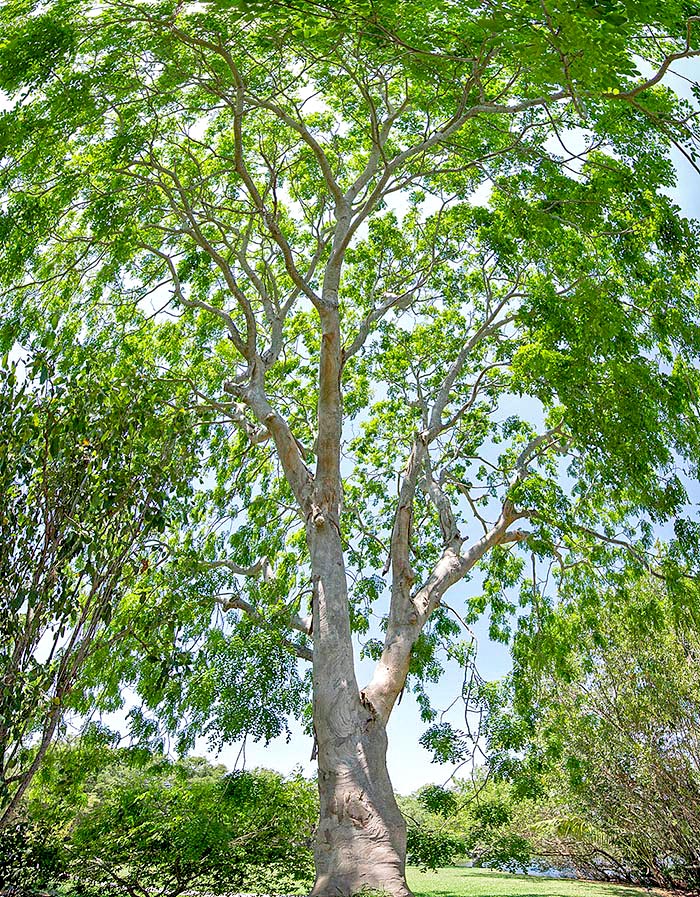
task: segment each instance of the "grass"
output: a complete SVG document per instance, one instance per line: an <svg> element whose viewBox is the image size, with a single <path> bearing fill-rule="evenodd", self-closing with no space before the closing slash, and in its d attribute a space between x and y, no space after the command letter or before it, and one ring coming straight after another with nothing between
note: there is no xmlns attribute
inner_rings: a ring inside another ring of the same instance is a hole
<svg viewBox="0 0 700 897"><path fill-rule="evenodd" d="M649 897L650 892L643 889L619 885L556 879L535 876L519 875L482 869L454 867L424 873L414 868L407 869L408 883L416 897Z"/></svg>

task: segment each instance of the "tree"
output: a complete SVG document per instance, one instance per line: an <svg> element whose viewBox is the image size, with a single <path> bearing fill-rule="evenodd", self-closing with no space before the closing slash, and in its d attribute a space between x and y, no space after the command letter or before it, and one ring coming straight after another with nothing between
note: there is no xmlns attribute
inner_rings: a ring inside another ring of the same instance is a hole
<svg viewBox="0 0 700 897"><path fill-rule="evenodd" d="M46 311L72 302L118 304L125 328L139 328L147 311L159 319L161 365L190 386L191 405L218 414L208 458L216 485L202 494L200 518L186 543L186 568L229 576L221 605L313 666L313 724L317 742L320 802L314 896L351 894L366 886L405 896L405 827L386 771L386 722L405 687L416 690L427 720L434 715L421 683L440 674L439 650L462 662L461 625L489 609L493 637L506 638L513 605L506 591L520 585L520 603L538 608L552 600L551 590L586 593L600 580L638 574L653 554L653 523L679 516L686 498L678 463L695 476L697 459L698 233L663 192L674 182L671 144L695 159L695 109L663 85L674 63L699 54L697 17L683 0L658 3L545 0L487 4L345 0L311 3L93 4L60 0L39 6L16 0L2 11L7 36L0 63L0 87L14 99L1 124L5 149L2 278L20 302L29 294ZM460 612L447 605L447 592L482 568L485 583ZM360 687L353 662L353 630L377 665L370 682ZM677 552L694 543L694 528L678 520Z"/></svg>
<svg viewBox="0 0 700 897"><path fill-rule="evenodd" d="M129 620L119 627L109 626L117 607L134 588L150 564L156 568L163 555L160 536L176 510L176 492L187 491L196 467L191 460L191 422L185 413L169 406L178 393L162 382L143 385L144 362L129 357L130 341L114 349L110 335L93 329L91 339L80 341L77 334L84 321L59 321L57 316L21 346L12 339L10 321L5 321L6 348L15 350L15 362L6 353L0 372L0 720L0 827L9 823L67 713L84 710L83 670L90 660L103 660L129 632Z"/></svg>
<svg viewBox="0 0 700 897"><path fill-rule="evenodd" d="M129 897L160 895L173 897L197 887L211 893L229 893L231 887L281 891L309 884L313 877L312 837L317 808L314 784L297 775L287 779L267 770L231 773L198 757L174 761L146 751L111 746L88 741L55 746L28 795L25 812L29 821L39 820L52 826L50 844L57 845L63 868L63 891L68 894L122 894Z"/></svg>
<svg viewBox="0 0 700 897"><path fill-rule="evenodd" d="M239 773L213 781L187 775L186 768L164 768L141 771L115 770L95 785L95 804L77 818L70 845L71 871L79 894L85 885L92 886L95 894L158 895L176 896L196 886L213 893L230 893L230 887L279 892L310 885L313 869L311 847L316 808L314 786L302 779L283 781L277 774L260 771Z"/></svg>
<svg viewBox="0 0 700 897"><path fill-rule="evenodd" d="M0 887L16 889L18 895L58 889L64 894L120 894L130 897L158 894L172 897L195 888L212 893L229 893L231 887L280 892L294 890L313 881L312 841L317 805L315 784L296 775L285 778L267 770L229 772L197 756L175 761L137 746L119 746L119 735L93 725L78 739L53 744L46 753L44 763L25 794L17 820L0 834Z"/></svg>
<svg viewBox="0 0 700 897"><path fill-rule="evenodd" d="M417 866L424 871L452 865L467 853L465 834L461 825L455 824L455 818L459 803L454 793L450 790L436 786L428 785L411 795L398 798L401 811L407 821L407 860L409 864Z"/></svg>
<svg viewBox="0 0 700 897"><path fill-rule="evenodd" d="M531 850L575 868L584 876L662 887L693 888L698 884L698 846L700 834L700 680L697 660L700 647L700 622L697 584L688 584L682 594L672 597L657 581L647 580L626 593L611 589L585 607L564 603L545 619L538 631L524 629L517 641L517 661L509 693L491 688L488 731L494 772L512 781L515 791L533 787L539 794L539 805L532 808L533 827L520 818L520 831L532 844ZM547 642L547 651L537 647L537 641Z"/></svg>

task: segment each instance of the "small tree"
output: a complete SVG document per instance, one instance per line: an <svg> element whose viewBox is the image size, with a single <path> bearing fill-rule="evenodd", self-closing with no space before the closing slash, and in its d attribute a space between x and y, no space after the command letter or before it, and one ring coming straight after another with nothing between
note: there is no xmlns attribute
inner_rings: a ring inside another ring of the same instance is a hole
<svg viewBox="0 0 700 897"><path fill-rule="evenodd" d="M456 822L456 813L459 808L459 803L453 791L437 786L426 786L414 794L398 799L400 808L407 821L407 863L420 867L423 871L451 865L467 853L465 829Z"/></svg>
<svg viewBox="0 0 700 897"><path fill-rule="evenodd" d="M220 415L208 455L216 485L201 501L201 516L184 547L189 571L215 569L229 578L217 600L257 630L265 685L255 702L267 720L295 704L277 699L264 648L311 661L320 794L314 897L352 894L366 886L405 896L406 830L386 770L386 724L405 686L416 689L427 721L434 717L421 683L440 674L439 647L463 659L459 623L490 609L493 637L507 638L511 588L519 586L522 605L546 606L553 581L563 593L591 590L598 578L638 574L653 554L653 523L677 516L686 500L677 459L697 464L698 237L665 193L675 177L668 149L673 143L694 159L696 110L661 83L674 64L698 54L698 19L684 0L649 3L550 0L473 3L334 0L288 4L241 2L99 4L59 0L36 6L17 0L2 7L7 40L0 61L0 84L15 104L2 120L8 164L2 170L3 279L15 296L33 295L47 312L79 295L87 305L117 304L127 329L140 329L145 307L171 314L158 331L163 368L190 385L190 402ZM486 583L453 615L447 593L482 565ZM229 681L254 682L246 663L219 638L217 652ZM377 665L369 683L357 682L352 630ZM168 690L175 707L189 692L175 676ZM235 712L226 734L245 731L251 719ZM215 687L196 690L220 708ZM692 545L693 529L678 525L679 538Z"/></svg>
<svg viewBox="0 0 700 897"><path fill-rule="evenodd" d="M533 810L531 824L521 817L518 822L533 851L577 869L585 876L663 887L697 888L700 833L700 666L700 606L696 584L689 583L680 595L671 599L658 582L647 581L628 594L607 592L585 609L565 604L538 625L538 631L522 632L516 644L518 660L514 676L514 703L493 691L489 727L493 771L514 780L516 790L534 786L541 805Z"/></svg>
<svg viewBox="0 0 700 897"><path fill-rule="evenodd" d="M164 553L158 541L172 510L174 492L186 488L193 472L184 415L167 406L174 393L160 382L143 389L142 368L129 357L127 344L120 347L121 357L95 333L87 344L76 343L78 323L60 328L56 320L22 347L7 339L19 361L11 362L6 354L0 375L0 828L9 822L67 712L84 709L84 690L79 687L85 664L99 654L103 659L129 632L128 619L117 629L109 625L116 608L151 564L156 566Z"/></svg>

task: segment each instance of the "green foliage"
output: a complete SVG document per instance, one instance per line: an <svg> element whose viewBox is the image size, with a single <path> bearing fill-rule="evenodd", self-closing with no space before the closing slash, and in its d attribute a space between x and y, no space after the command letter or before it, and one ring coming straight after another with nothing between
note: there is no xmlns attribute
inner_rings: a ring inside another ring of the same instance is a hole
<svg viewBox="0 0 700 897"><path fill-rule="evenodd" d="M427 785L419 790L417 797L418 802L428 811L434 813L447 817L456 810L457 800L453 792L441 786L435 785Z"/></svg>
<svg viewBox="0 0 700 897"><path fill-rule="evenodd" d="M475 866L484 866L513 871L529 869L536 857L531 822L541 811L541 806L531 800L523 799L510 784L488 780L483 770L479 770L473 779L455 782L450 787L426 786L408 798L401 798L401 807L408 824L408 861L422 869L436 869L454 864L459 858L468 857Z"/></svg>
<svg viewBox="0 0 700 897"><path fill-rule="evenodd" d="M27 897L45 891L54 884L62 879L64 871L60 851L43 822L29 822L25 820L16 820L0 829L0 889L10 897Z"/></svg>
<svg viewBox="0 0 700 897"><path fill-rule="evenodd" d="M534 857L532 842L517 829L526 818L527 808L518 804L515 794L504 787L496 785L487 790L476 802L472 812L474 823L469 833L468 844L475 865L491 867L511 871L528 870Z"/></svg>
<svg viewBox="0 0 700 897"><path fill-rule="evenodd" d="M667 887L692 887L698 882L693 850L700 833L700 782L694 758L698 752L700 696L698 669L700 634L697 583L687 578L676 592L668 592L657 580L643 581L628 589L604 592L588 602L566 601L536 628L523 627L516 642L516 666L510 688L492 695L487 734L495 773L512 781L515 795L529 790L540 795L530 821L520 821L519 834L530 842L532 852L557 853L587 877L607 877Z"/></svg>
<svg viewBox="0 0 700 897"><path fill-rule="evenodd" d="M167 592L153 607L167 607L172 615L172 624L153 631L146 619L136 621L139 631L166 642L161 649L157 642L146 656L134 645L130 656L124 656L114 670L115 677L135 685L143 699L143 706L130 711L133 732L148 731L149 712L157 714L160 731L176 736L179 750L189 750L198 736L205 735L213 749L245 737L266 741L288 732L287 717L300 715L308 700L309 676L300 672L296 657L273 630L260 630L243 617L237 620L232 614L212 628L211 612L202 606L201 593L197 594L197 616L180 624L183 614L182 592L175 594ZM166 641L174 629L177 647L176 651ZM99 682L100 672L95 670L95 680Z"/></svg>
<svg viewBox="0 0 700 897"><path fill-rule="evenodd" d="M65 894L178 894L193 887L213 893L229 892L231 888L274 891L294 890L311 882L313 869L310 845L317 808L315 786L296 775L286 779L265 770L227 774L225 769L198 758L175 761L137 749L114 748L103 737L53 748L28 794L24 810L28 827L41 820L48 832L47 844L60 859ZM44 879L54 886L59 879L50 869Z"/></svg>
<svg viewBox="0 0 700 897"><path fill-rule="evenodd" d="M407 821L407 862L422 869L435 869L452 864L466 853L464 836L459 826L455 826L455 813L459 809L457 797L453 791L436 785L427 785L413 795L399 799L401 809Z"/></svg>
<svg viewBox="0 0 700 897"><path fill-rule="evenodd" d="M169 405L178 401L177 390L153 377L146 358L138 357L134 344L128 339L115 349L108 331L95 329L87 339L79 336L80 322L55 318L42 327L26 327L21 342L15 342L11 322L6 325L4 350L12 349L16 361L4 353L0 370L0 692L0 806L3 815L23 791L36 766L33 740L39 739L39 758L58 731L64 712L79 708L87 687L81 676L87 659L108 653L126 636L129 626L113 626L120 606L137 587L144 570L162 560L161 535L167 527L178 527L183 514L181 499L190 491L189 481L197 469L190 415Z"/></svg>
<svg viewBox="0 0 700 897"><path fill-rule="evenodd" d="M465 759L467 752L465 745L465 733L455 729L448 723L443 722L433 725L427 729L419 739L421 746L433 753L435 762L456 764Z"/></svg>
<svg viewBox="0 0 700 897"><path fill-rule="evenodd" d="M451 865L466 853L464 839L451 833L447 830L430 830L426 828L409 824L407 832L407 862L422 869L436 869Z"/></svg>

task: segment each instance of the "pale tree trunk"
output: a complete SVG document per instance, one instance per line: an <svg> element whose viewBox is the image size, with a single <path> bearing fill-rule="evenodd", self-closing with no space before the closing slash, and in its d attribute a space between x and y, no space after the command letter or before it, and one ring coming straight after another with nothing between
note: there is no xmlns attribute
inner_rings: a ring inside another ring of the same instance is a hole
<svg viewBox="0 0 700 897"><path fill-rule="evenodd" d="M318 751L320 818L315 847L316 877L312 897L349 897L365 889L375 889L399 897L411 895L405 881L406 827L395 799L386 766L387 739L384 719L379 718L371 703L361 696L355 673L349 610L347 581L340 527L342 488L340 473L340 448L342 429L342 401L341 392L342 352L337 299L339 264L327 268L324 286L324 305L319 309L322 328L319 380L317 467L307 520L307 537L310 553L313 589L313 673L314 719Z"/></svg>
<svg viewBox="0 0 700 897"><path fill-rule="evenodd" d="M348 610L347 585L340 535L332 512L326 516L317 509L309 534L314 586L314 722L317 740L320 817L315 846L316 880L311 897L350 897L366 888L379 890L396 897L407 897L411 893L405 882L406 826L395 799L386 764L387 737L384 722L360 693L355 675Z"/></svg>
<svg viewBox="0 0 700 897"><path fill-rule="evenodd" d="M405 878L406 826L396 802L386 766L386 725L408 673L413 645L446 590L457 582L497 543L527 537L527 533L507 533L509 525L521 516L507 501L496 524L462 554L464 541L448 497L432 474L428 447L443 431L442 415L455 382L471 349L493 325L494 315L484 323L453 363L432 409L429 428L416 434L404 474L391 538L390 557L392 580L390 613L382 655L366 688L360 692L355 673L346 575L341 530L342 487L340 457L343 422L341 381L344 358L341 335L338 295L342 258L350 229L350 207L340 195L336 212L338 224L324 278L322 298L313 297L321 327L316 455L316 471L312 474L287 422L271 406L265 393L264 366L259 357L252 358L250 387L232 392L240 395L275 442L285 474L305 520L313 587L313 714L318 752L320 815L315 851L317 877L311 897L351 897L366 888L398 897L411 897ZM419 480L438 511L444 544L441 556L424 583L414 590L415 575L410 562L414 503ZM528 456L546 434L527 446L516 463L518 474L526 469Z"/></svg>
<svg viewBox="0 0 700 897"><path fill-rule="evenodd" d="M261 375L244 394L247 402L275 440L285 472L305 519L313 586L312 614L314 722L318 752L320 818L315 847L316 881L310 897L349 897L369 889L397 897L411 897L405 878L406 827L393 793L386 765L386 725L408 673L413 645L445 591L461 579L493 545L527 538L527 532L507 530L522 515L507 501L497 522L463 553L463 539L446 496L432 477L427 454L432 431L418 434L404 474L391 540L392 595L383 653L366 688L360 692L355 672L341 525L340 439L342 431L342 405L340 387L342 356L336 296L332 291L319 312L322 326L318 413L317 466L312 476L286 423L268 404ZM422 471L429 494L439 512L444 545L442 555L422 585L414 589L415 576L410 563L411 530L416 486ZM524 450L515 468L525 470L529 453L537 448L539 437Z"/></svg>
<svg viewBox="0 0 700 897"><path fill-rule="evenodd" d="M318 740L320 818L315 848L317 878L311 897L336 897L356 894L364 889L374 889L398 897L408 897L411 893L405 881L406 826L395 799L386 764L387 737L383 723L358 702L358 711L353 724L353 732L337 736L333 718L320 717L318 729L324 733Z"/></svg>

